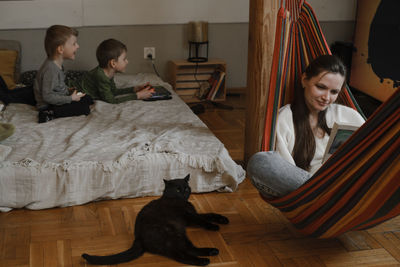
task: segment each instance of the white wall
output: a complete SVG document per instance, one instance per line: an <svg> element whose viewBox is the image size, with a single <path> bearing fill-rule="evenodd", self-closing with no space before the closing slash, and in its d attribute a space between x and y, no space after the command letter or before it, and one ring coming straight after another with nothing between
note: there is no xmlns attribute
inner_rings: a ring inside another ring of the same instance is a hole
<svg viewBox="0 0 400 267"><path fill-rule="evenodd" d="M85 26L104 25L123 25L158 24L179 24L186 23L193 20L204 20L211 23L248 22L249 6L248 0L83 0L83 23Z"/></svg>
<svg viewBox="0 0 400 267"><path fill-rule="evenodd" d="M0 1L0 29L19 29L46 28L54 24L63 24L75 27L82 25L83 12L82 7L82 0L34 0L30 1Z"/></svg>
<svg viewBox="0 0 400 267"><path fill-rule="evenodd" d="M65 24L71 26L100 26L123 25L179 24L186 23L193 20L203 20L213 23L248 22L249 6L249 0L34 0L32 1L0 1L0 29L46 28L54 24Z"/></svg>
<svg viewBox="0 0 400 267"><path fill-rule="evenodd" d="M355 21L356 16L357 0L308 0L307 2L311 5L319 21Z"/></svg>
<svg viewBox="0 0 400 267"><path fill-rule="evenodd" d="M64 24L75 27L80 26L139 25L164 24L180 24L192 21L204 20L213 23L233 23L248 22L249 8L249 0L32 0L30 1L0 1L0 29L23 29L46 28L54 24ZM320 21L355 21L356 0L309 0L316 13L317 17Z"/></svg>

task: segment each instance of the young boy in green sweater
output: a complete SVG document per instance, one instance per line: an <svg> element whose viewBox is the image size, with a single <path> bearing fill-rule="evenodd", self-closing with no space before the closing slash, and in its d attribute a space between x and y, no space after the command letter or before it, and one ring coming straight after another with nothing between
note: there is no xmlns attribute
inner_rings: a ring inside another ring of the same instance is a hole
<svg viewBox="0 0 400 267"><path fill-rule="evenodd" d="M110 103L119 103L130 100L141 99L146 99L151 97L154 90L148 83L144 85L133 88L125 88L117 89L114 80L115 73L124 72L128 63L127 56L127 47L120 41L113 39L108 39L102 42L101 42L96 51L96 55L99 65L85 74L81 80L77 82L76 87L81 91L89 95L94 99L101 100Z"/></svg>

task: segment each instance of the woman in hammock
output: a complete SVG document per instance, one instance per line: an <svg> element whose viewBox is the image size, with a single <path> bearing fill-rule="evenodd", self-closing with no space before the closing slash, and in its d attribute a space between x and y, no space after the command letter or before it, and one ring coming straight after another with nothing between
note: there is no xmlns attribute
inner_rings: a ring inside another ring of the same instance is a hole
<svg viewBox="0 0 400 267"><path fill-rule="evenodd" d="M345 66L337 57L330 55L323 55L311 62L301 77L301 86L295 95L293 103L283 106L279 111L276 128L276 151L258 152L250 158L247 169L248 177L263 196L270 198L283 196L298 188L311 177L322 164L323 155L329 139L330 132L334 122L359 126L363 124L364 120L358 112L348 107L334 103L345 84L346 70Z"/></svg>

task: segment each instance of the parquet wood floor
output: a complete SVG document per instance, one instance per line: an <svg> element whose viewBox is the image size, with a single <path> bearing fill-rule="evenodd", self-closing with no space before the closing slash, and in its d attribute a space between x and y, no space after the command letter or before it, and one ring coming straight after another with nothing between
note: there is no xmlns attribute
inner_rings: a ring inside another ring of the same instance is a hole
<svg viewBox="0 0 400 267"><path fill-rule="evenodd" d="M336 266L400 266L400 216L367 231L351 232L334 239L322 240L310 238L299 234L280 212L262 200L247 178L235 193L220 193L192 194L190 200L200 212L218 212L230 218L230 224L221 226L220 232L212 232L197 228L188 228L188 235L196 246L213 246L219 248L220 254L211 258L211 266L222 266L226 267L241 266ZM27 210L16 210L6 213L0 213L0 267L21 266L37 267L42 266L87 266L80 256L83 252L103 255L110 254L124 250L130 246L133 239L133 230L136 216L140 209L154 197L126 199L95 202L80 206L35 211ZM227 141L227 149L236 149L239 160L243 144L243 132L234 128L235 133L224 132L223 121L227 122L224 126L229 127L236 123L244 124L244 109L233 110L231 118L226 110L211 109L200 115L207 125L214 123L218 137ZM140 266L144 267L163 266L174 267L183 265L163 257L146 253L141 258L118 266ZM211 112L212 116L206 115Z"/></svg>
<svg viewBox="0 0 400 267"><path fill-rule="evenodd" d="M204 105L206 108L204 113L198 115L200 119L204 122L221 141L228 150L231 156L235 161L240 163L243 162L244 154L244 143L245 113L245 99L243 95L237 95L233 96L228 96L225 104L234 109L225 109L216 107L209 103Z"/></svg>

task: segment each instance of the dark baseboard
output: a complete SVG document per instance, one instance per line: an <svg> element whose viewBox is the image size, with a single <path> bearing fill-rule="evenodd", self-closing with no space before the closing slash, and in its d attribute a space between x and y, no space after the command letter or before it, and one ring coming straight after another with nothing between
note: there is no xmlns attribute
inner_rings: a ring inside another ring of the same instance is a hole
<svg viewBox="0 0 400 267"><path fill-rule="evenodd" d="M227 87L226 92L229 96L231 94L235 95L238 94L242 95L246 94L246 87L236 87L234 88L228 88Z"/></svg>

